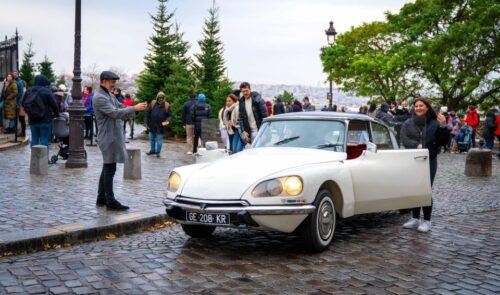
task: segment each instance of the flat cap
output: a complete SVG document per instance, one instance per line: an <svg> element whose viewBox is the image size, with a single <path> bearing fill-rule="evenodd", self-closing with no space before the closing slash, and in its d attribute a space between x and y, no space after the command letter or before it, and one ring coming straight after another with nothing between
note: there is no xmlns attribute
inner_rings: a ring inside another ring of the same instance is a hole
<svg viewBox="0 0 500 295"><path fill-rule="evenodd" d="M114 73L110 71L103 71L100 75L100 80L118 80L120 79L119 76Z"/></svg>

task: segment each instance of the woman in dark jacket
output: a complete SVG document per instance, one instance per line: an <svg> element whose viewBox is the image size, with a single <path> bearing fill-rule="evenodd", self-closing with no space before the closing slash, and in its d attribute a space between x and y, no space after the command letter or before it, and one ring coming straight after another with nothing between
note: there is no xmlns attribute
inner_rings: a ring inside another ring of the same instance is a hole
<svg viewBox="0 0 500 295"><path fill-rule="evenodd" d="M408 149L429 149L429 157L431 188L435 177L437 169L437 156L440 146L445 146L448 142L450 131L446 123L446 118L441 114L438 115L432 107L427 98L419 98L413 103L415 114L403 124L401 132L401 141L403 146ZM431 225L430 221L432 210L432 202L431 205L422 208L424 216L424 220L420 223L420 214L421 208L412 208L412 218L402 226L405 228L417 228L421 232L429 232Z"/></svg>
<svg viewBox="0 0 500 295"><path fill-rule="evenodd" d="M485 147L492 150L494 145L494 141L496 126L496 118L494 110L491 110L487 112L482 135L486 143Z"/></svg>
<svg viewBox="0 0 500 295"><path fill-rule="evenodd" d="M157 95L155 100L152 101L150 107L147 112L147 123L149 130L150 146L150 150L146 155L152 155L156 154L157 157L160 157L160 153L162 148L163 140L164 129L168 124L172 116L172 112L169 103L165 101L165 94L160 91Z"/></svg>
<svg viewBox="0 0 500 295"><path fill-rule="evenodd" d="M195 126L194 135L193 150L193 154L196 155L197 153L198 142L201 137L202 129L202 123L203 119L207 119L211 118L212 114L212 110L209 104L206 103L206 97L202 92L198 96L198 101L193 107L193 121Z"/></svg>

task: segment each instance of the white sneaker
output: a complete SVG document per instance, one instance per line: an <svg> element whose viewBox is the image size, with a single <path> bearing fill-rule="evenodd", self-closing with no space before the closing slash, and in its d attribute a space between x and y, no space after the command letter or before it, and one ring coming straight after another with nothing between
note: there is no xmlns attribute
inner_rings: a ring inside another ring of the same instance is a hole
<svg viewBox="0 0 500 295"><path fill-rule="evenodd" d="M416 228L419 227L420 223L419 219L413 218L410 219L410 220L403 224L403 228L410 229Z"/></svg>
<svg viewBox="0 0 500 295"><path fill-rule="evenodd" d="M430 231L431 227L431 223L432 222L428 221L425 220L421 222L417 229L420 232L425 233Z"/></svg>
<svg viewBox="0 0 500 295"><path fill-rule="evenodd" d="M193 153L189 151L190 152L185 153L188 155L192 155Z"/></svg>

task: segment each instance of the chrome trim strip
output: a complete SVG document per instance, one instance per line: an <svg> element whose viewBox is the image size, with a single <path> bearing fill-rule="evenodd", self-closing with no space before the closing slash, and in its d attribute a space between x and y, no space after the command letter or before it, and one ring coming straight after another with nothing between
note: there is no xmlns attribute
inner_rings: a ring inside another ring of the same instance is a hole
<svg viewBox="0 0 500 295"><path fill-rule="evenodd" d="M208 204L228 204L226 205L234 204L238 204L243 206L247 206L249 205L247 201L241 200L207 200L192 198L181 196L177 196L173 199L177 202L182 202L182 201L191 203Z"/></svg>
<svg viewBox="0 0 500 295"><path fill-rule="evenodd" d="M305 214L309 214L315 211L316 207L310 204L306 205L270 205L256 206L234 207L207 207L204 209L200 208L200 206L179 203L174 200L166 199L163 202L165 206L169 209L176 207L183 209L187 209L194 212L203 213L237 213L242 211L246 211L253 215L288 215Z"/></svg>

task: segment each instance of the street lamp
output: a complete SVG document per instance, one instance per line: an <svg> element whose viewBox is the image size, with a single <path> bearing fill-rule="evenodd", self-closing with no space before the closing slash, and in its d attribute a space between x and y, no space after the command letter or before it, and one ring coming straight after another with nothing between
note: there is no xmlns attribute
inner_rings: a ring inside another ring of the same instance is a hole
<svg viewBox="0 0 500 295"><path fill-rule="evenodd" d="M68 109L70 117L69 151L69 156L66 164L66 168L86 168L87 166L86 154L84 146L83 131L84 117L85 109L82 104L81 99L82 96L81 81L82 83L80 62L81 56L81 0L75 0L75 32L74 55L73 83L71 93L73 100Z"/></svg>
<svg viewBox="0 0 500 295"><path fill-rule="evenodd" d="M333 45L334 44L337 33L333 25L333 21L329 21L329 26L325 31L327 38L327 42L329 46ZM331 111L333 110L332 102L333 98L333 90L332 81L330 77L329 80L329 91L327 99L328 99L329 103L328 110Z"/></svg>

